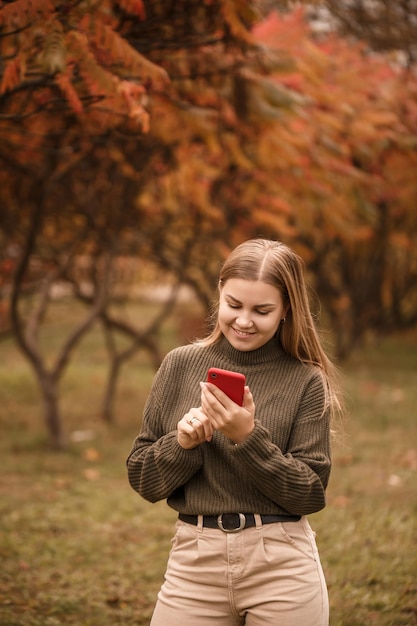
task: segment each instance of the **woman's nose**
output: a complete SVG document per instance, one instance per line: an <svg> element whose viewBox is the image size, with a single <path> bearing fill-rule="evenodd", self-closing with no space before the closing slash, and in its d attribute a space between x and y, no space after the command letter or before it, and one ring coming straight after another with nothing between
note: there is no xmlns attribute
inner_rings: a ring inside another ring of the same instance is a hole
<svg viewBox="0 0 417 626"><path fill-rule="evenodd" d="M241 313L238 317L236 321L239 327L243 328L247 328L251 326L252 326L253 323L249 315Z"/></svg>

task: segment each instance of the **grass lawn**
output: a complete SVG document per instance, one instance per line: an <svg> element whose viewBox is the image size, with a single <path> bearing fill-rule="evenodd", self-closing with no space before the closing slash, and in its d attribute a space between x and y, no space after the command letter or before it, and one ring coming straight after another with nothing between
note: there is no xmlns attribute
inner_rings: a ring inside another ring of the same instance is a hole
<svg viewBox="0 0 417 626"><path fill-rule="evenodd" d="M2 469L0 483L0 625L49 626L68 624L80 626L147 626L163 575L176 514L163 502L151 506L132 491L126 479L125 458L139 426L141 411L153 374L145 357L140 356L125 367L117 398L117 424L108 427L100 418L100 396L106 371L102 341L98 331L90 335L79 348L62 383L62 414L69 441L68 451L57 453L47 449L38 392L28 365L9 340L0 343L0 445ZM342 369L348 412L343 428L339 427L334 444L334 463L326 510L309 518L316 532L330 593L331 626L409 626L417 623L417 337L388 339L356 353ZM169 342L176 345L171 329Z"/></svg>

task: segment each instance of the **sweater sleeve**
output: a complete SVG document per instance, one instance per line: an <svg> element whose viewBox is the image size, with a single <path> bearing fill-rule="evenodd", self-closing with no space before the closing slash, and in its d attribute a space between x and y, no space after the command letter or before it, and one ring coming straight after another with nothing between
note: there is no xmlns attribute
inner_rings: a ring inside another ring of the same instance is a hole
<svg viewBox="0 0 417 626"><path fill-rule="evenodd" d="M310 380L300 403L285 453L272 441L270 432L257 419L255 428L245 442L234 447L235 456L242 465L242 470L250 473L252 480L257 488L266 496L291 514L300 515L308 515L325 507L325 493L331 468L330 449L330 412L326 405L323 377L319 371L317 375Z"/></svg>
<svg viewBox="0 0 417 626"><path fill-rule="evenodd" d="M142 497L151 502L167 499L174 491L186 483L198 470L201 466L203 461L200 448L185 450L178 444L176 428L166 433L163 429L163 424L169 420L169 409L170 403L166 401L166 388L162 381L170 380L170 360L166 359L155 377L150 394L145 406L141 431L135 440L126 462L129 482L133 489L139 493Z"/></svg>

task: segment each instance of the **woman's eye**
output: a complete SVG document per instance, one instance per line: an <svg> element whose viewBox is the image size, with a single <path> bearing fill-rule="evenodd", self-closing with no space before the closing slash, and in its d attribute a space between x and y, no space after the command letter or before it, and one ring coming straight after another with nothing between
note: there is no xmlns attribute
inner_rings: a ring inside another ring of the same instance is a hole
<svg viewBox="0 0 417 626"><path fill-rule="evenodd" d="M258 314L263 315L268 315L269 313L269 311L257 311Z"/></svg>
<svg viewBox="0 0 417 626"><path fill-rule="evenodd" d="M239 307L239 305L233 304L232 303L228 303L229 307L233 309L238 309Z"/></svg>

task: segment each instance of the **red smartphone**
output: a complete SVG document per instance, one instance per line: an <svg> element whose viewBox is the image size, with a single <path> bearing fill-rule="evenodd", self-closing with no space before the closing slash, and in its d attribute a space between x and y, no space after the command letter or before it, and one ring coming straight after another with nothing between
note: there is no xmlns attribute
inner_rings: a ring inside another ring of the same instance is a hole
<svg viewBox="0 0 417 626"><path fill-rule="evenodd" d="M215 385L220 389L232 400L238 405L242 406L244 393L245 381L245 377L243 374L236 372L213 367L208 370L207 377L207 381Z"/></svg>

